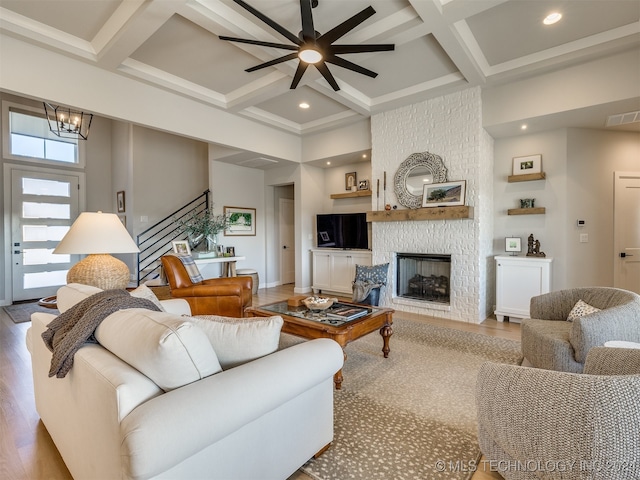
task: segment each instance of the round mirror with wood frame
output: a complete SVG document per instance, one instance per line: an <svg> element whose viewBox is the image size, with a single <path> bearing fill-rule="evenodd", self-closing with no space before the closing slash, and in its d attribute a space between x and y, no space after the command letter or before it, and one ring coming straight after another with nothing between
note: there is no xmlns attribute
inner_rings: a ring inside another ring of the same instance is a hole
<svg viewBox="0 0 640 480"><path fill-rule="evenodd" d="M402 162L395 175L394 180L394 189L399 203L404 206L413 209L422 207L422 194L424 184L443 183L447 181L447 170L440 156L428 152L412 153L407 159Z"/></svg>

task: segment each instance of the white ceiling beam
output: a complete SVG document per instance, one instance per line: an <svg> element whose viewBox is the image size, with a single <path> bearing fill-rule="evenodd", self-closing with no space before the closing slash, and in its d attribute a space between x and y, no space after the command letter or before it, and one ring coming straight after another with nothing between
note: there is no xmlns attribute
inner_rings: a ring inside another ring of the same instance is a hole
<svg viewBox="0 0 640 480"><path fill-rule="evenodd" d="M188 0L182 0L142 2L138 0L132 2L124 1L96 36L93 43L101 48L98 52L99 61L102 67L112 70L117 68L124 60L128 58L175 14L177 8Z"/></svg>
<svg viewBox="0 0 640 480"><path fill-rule="evenodd" d="M474 84L484 84L486 78L472 53L454 27L448 23L442 12L441 5L439 0L408 0L412 5L418 14L429 27L433 35L459 70L469 83Z"/></svg>
<svg viewBox="0 0 640 480"><path fill-rule="evenodd" d="M95 62L97 58L96 53L91 43L77 37L21 15L0 6L0 30L10 33L15 36L60 52L87 60Z"/></svg>

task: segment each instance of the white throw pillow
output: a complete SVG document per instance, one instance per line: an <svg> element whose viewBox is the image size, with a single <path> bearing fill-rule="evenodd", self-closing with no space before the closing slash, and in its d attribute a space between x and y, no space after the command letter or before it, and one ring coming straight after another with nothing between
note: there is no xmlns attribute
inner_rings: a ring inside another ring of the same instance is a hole
<svg viewBox="0 0 640 480"><path fill-rule="evenodd" d="M601 310L588 304L582 300L579 300L574 306L567 317L567 321L573 321L578 318L580 318L589 314L594 313Z"/></svg>
<svg viewBox="0 0 640 480"><path fill-rule="evenodd" d="M205 332L214 350L223 369L234 367L272 353L278 349L281 328L283 324L283 320L280 316L262 317L236 318L213 315L204 315L202 316L186 317Z"/></svg>
<svg viewBox="0 0 640 480"><path fill-rule="evenodd" d="M58 310L63 313L78 303L94 294L103 291L100 288L83 284L71 283L58 288L56 300Z"/></svg>
<svg viewBox="0 0 640 480"><path fill-rule="evenodd" d="M162 312L166 311L162 304L154 293L150 288L143 284L142 284L135 289L129 292L131 296L132 296L149 300L155 304Z"/></svg>
<svg viewBox="0 0 640 480"><path fill-rule="evenodd" d="M162 389L168 391L196 381L221 371L221 367L213 348L204 332L186 317L178 316L174 314L143 309L127 309L113 313L103 320L96 330L95 337L101 345L148 377Z"/></svg>

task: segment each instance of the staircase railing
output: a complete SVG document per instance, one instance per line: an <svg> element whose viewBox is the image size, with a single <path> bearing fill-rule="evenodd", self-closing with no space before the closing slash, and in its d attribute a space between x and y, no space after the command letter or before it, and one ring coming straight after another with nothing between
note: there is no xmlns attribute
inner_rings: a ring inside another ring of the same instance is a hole
<svg viewBox="0 0 640 480"><path fill-rule="evenodd" d="M156 278L160 275L161 269L160 257L168 253L172 250L171 242L175 240L183 240L187 238L175 222L190 214L203 212L208 208L210 191L208 189L199 196L137 235L136 241L140 251L137 256L137 284Z"/></svg>

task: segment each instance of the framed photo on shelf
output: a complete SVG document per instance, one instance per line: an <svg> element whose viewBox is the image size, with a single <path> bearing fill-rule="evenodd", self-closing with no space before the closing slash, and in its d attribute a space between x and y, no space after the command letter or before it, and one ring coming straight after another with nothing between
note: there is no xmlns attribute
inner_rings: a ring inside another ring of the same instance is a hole
<svg viewBox="0 0 640 480"><path fill-rule="evenodd" d="M358 190L369 190L369 180L360 180L358 183Z"/></svg>
<svg viewBox="0 0 640 480"><path fill-rule="evenodd" d="M350 191L351 191L353 187L357 186L357 176L356 172L345 173L345 190Z"/></svg>
<svg viewBox="0 0 640 480"><path fill-rule="evenodd" d="M518 253L522 251L521 244L521 238L517 237L505 237L505 252L511 252L511 255L514 256Z"/></svg>
<svg viewBox="0 0 640 480"><path fill-rule="evenodd" d="M229 224L224 233L225 236L256 236L256 208L251 208L235 207L225 206L223 210L224 214L229 220Z"/></svg>
<svg viewBox="0 0 640 480"><path fill-rule="evenodd" d="M542 173L542 155L538 154L539 155L533 155L518 157L513 157L513 170L512 175L520 175L538 173Z"/></svg>
<svg viewBox="0 0 640 480"><path fill-rule="evenodd" d="M428 184L424 185L423 192L422 207L460 206L465 204L466 186L466 180L457 181L435 184Z"/></svg>
<svg viewBox="0 0 640 480"><path fill-rule="evenodd" d="M118 191L116 196L117 204L117 212L120 213L124 213L125 211L125 192L123 191Z"/></svg>
<svg viewBox="0 0 640 480"><path fill-rule="evenodd" d="M177 254L190 255L191 253L188 241L172 241L173 252Z"/></svg>

